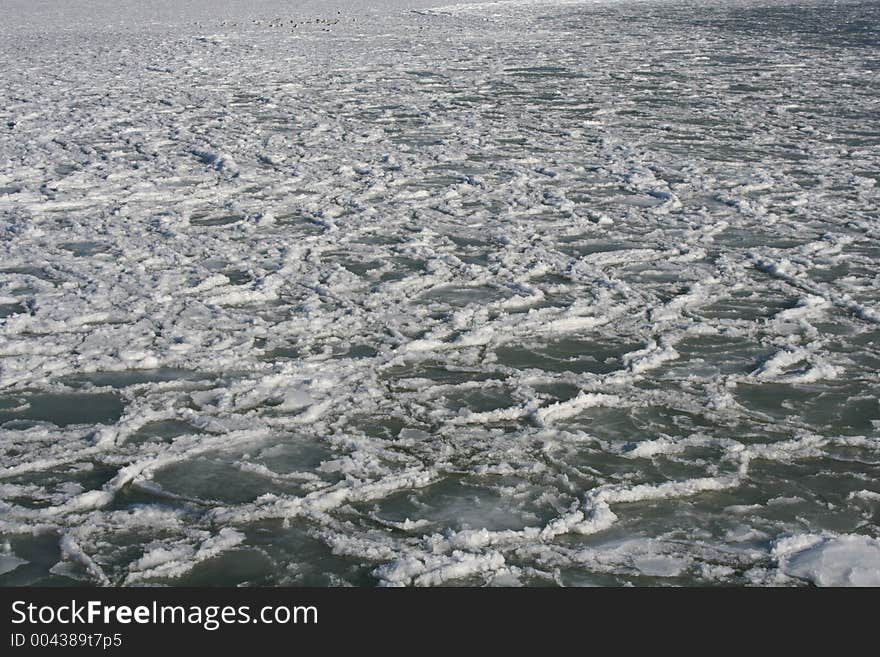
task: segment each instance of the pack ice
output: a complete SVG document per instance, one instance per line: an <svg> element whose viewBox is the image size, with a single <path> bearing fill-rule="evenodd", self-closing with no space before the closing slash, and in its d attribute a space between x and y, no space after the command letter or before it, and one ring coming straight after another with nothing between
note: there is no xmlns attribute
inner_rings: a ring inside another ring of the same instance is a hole
<svg viewBox="0 0 880 657"><path fill-rule="evenodd" d="M712 0L652 2L323 3L30 2L7 0L0 35L0 475L0 584L185 585L613 585L636 584L879 585L880 249L880 127L877 89L880 4L861 1Z"/></svg>

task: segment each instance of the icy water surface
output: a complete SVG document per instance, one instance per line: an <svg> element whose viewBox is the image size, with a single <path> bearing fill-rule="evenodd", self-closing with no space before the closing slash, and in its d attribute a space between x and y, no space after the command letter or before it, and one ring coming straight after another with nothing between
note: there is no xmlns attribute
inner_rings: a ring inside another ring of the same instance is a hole
<svg viewBox="0 0 880 657"><path fill-rule="evenodd" d="M566 3L499 2L424 10L191 19L43 25L38 21L2 32L0 88L0 451L0 584L505 585L880 584L880 407L877 399L880 364L880 3Z"/></svg>

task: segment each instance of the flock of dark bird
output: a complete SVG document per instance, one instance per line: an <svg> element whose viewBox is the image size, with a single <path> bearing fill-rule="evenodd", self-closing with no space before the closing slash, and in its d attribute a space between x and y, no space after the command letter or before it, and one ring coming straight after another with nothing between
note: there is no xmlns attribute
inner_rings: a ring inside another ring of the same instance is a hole
<svg viewBox="0 0 880 657"><path fill-rule="evenodd" d="M265 19L252 19L244 22L229 20L223 20L219 22L219 27L226 27L235 28L249 24L256 26L263 26L274 29L283 28L289 28L292 33L296 28L309 25L320 27L322 31L331 32L331 27L337 25L345 20L340 10L335 18L287 19L281 18ZM198 21L193 24L199 28L206 27L203 23ZM348 22L356 22L356 18L350 18ZM426 28L419 26L419 32Z"/></svg>
<svg viewBox="0 0 880 657"><path fill-rule="evenodd" d="M320 27L324 31L330 31L330 27L338 24L342 21L341 12L337 12L337 17L332 19L327 18L299 19L292 19L276 18L264 20L258 19L252 19L248 22L255 26L265 26L269 28L288 28L292 30L304 25L314 25ZM223 27L238 27L242 24L237 21L223 20L218 24ZM194 24L199 27L204 27L200 21ZM355 22L356 18L351 18L350 21Z"/></svg>

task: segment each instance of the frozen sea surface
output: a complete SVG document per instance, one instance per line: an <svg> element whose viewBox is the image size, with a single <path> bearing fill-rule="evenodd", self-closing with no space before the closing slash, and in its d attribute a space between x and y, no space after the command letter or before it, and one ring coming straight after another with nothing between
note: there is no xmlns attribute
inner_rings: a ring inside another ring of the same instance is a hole
<svg viewBox="0 0 880 657"><path fill-rule="evenodd" d="M0 101L0 584L325 585L879 584L880 580L880 373L880 3L756 2L487 3L426 9L430 1L342 10L332 3L249 3L250 16L234 4L108 3L2 2Z"/></svg>

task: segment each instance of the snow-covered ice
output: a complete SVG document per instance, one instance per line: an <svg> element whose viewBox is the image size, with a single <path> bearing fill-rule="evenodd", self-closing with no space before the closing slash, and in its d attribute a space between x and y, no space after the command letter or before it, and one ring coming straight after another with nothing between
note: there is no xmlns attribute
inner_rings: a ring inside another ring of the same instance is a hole
<svg viewBox="0 0 880 657"><path fill-rule="evenodd" d="M880 585L880 265L880 58L880 4L865 1L707 0L281 2L47 1L2 0L0 96L0 584L521 585L659 584Z"/></svg>

